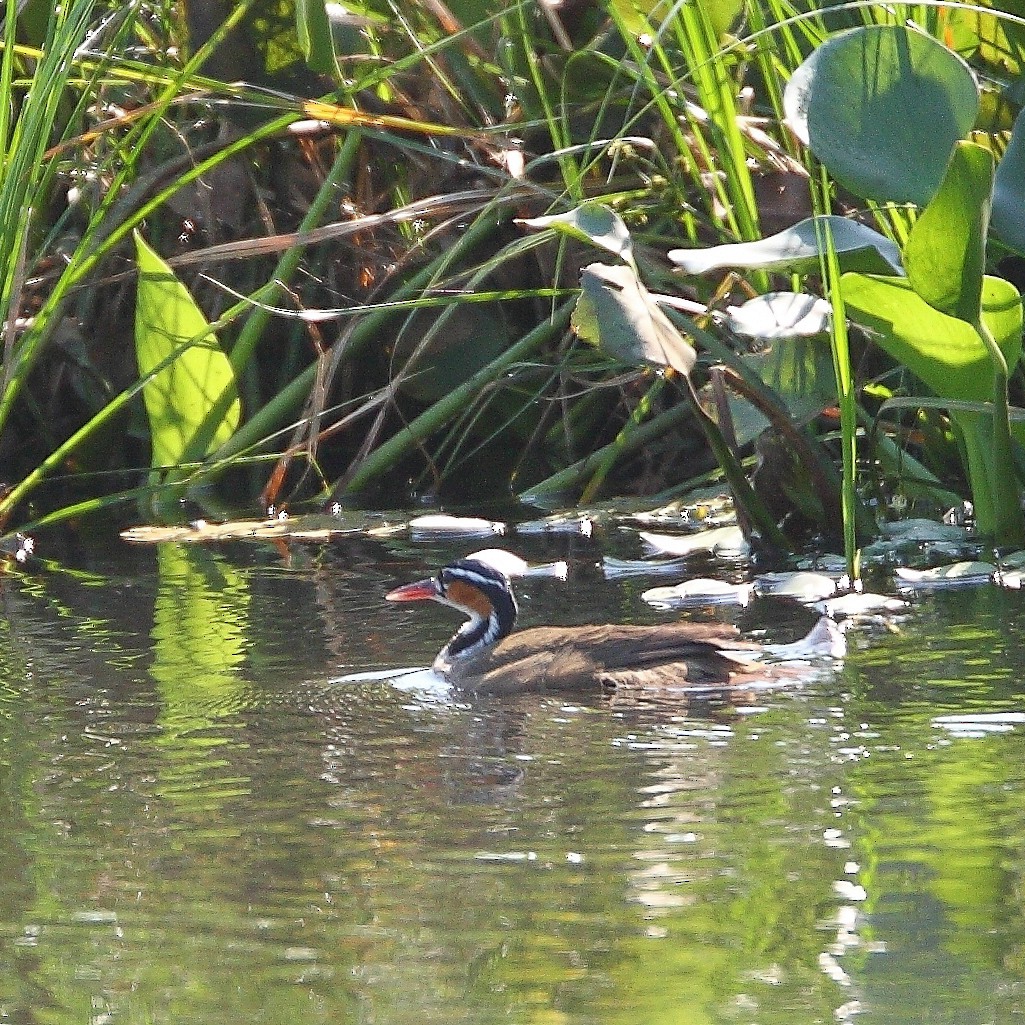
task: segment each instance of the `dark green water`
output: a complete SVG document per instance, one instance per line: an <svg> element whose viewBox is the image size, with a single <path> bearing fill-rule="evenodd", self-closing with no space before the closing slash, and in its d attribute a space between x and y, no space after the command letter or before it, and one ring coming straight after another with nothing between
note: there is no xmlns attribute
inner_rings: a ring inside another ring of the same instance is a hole
<svg viewBox="0 0 1025 1025"><path fill-rule="evenodd" d="M3 582L0 656L0 1021L16 1023L545 1023L975 1023L1020 1021L1025 1010L1025 929L1023 871L1025 748L1024 595L991 589L923 598L898 634L859 635L844 668L800 689L768 694L740 715L705 708L628 710L534 698L474 705L384 682L332 683L351 671L427 664L456 624L446 609L386 606L385 590L471 545L427 546L362 540L319 548L91 548ZM598 545L571 551L571 582L539 581L521 589L524 622L657 618L637 597L651 581L603 584L594 568ZM783 641L799 633L797 612L764 604L730 615ZM936 717L986 713L999 719L956 729Z"/></svg>

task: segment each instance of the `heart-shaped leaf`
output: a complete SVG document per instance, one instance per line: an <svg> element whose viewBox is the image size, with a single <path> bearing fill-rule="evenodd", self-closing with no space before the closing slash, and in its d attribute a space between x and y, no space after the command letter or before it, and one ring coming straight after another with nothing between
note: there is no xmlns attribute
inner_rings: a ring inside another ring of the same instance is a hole
<svg viewBox="0 0 1025 1025"><path fill-rule="evenodd" d="M787 122L841 184L859 197L926 205L938 189L955 142L965 137L975 122L979 105L979 86L966 62L931 37L905 26L874 25L839 33L820 45L793 74L783 97Z"/></svg>

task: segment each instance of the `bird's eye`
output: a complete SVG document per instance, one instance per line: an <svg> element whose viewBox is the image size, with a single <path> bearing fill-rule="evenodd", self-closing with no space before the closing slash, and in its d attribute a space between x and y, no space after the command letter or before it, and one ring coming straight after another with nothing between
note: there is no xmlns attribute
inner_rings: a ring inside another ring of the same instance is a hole
<svg viewBox="0 0 1025 1025"><path fill-rule="evenodd" d="M444 571L439 571L437 578L439 591L441 595L445 594L447 589L446 586L446 581Z"/></svg>

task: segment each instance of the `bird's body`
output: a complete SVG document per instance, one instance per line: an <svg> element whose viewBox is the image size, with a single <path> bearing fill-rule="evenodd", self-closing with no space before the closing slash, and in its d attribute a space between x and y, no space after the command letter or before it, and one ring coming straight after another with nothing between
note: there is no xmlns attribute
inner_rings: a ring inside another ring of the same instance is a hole
<svg viewBox="0 0 1025 1025"><path fill-rule="evenodd" d="M445 566L435 577L402 586L386 595L392 601L433 600L457 608L470 617L434 660L434 670L468 692L495 695L530 691L597 692L604 689L694 687L731 685L771 671L746 660L763 652L762 646L741 640L734 626L685 623L654 625L604 625L569 627L539 627L512 633L518 609L507 576L479 560L467 559Z"/></svg>

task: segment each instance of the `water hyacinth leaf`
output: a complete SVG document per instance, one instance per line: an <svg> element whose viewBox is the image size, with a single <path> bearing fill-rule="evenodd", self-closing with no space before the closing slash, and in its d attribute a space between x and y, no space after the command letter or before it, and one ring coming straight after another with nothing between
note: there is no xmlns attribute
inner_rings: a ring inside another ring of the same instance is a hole
<svg viewBox="0 0 1025 1025"><path fill-rule="evenodd" d="M855 221L834 215L815 218L808 218L772 236L752 242L728 244L702 249L677 249L669 251L668 258L681 270L689 274L701 274L711 271L734 268L799 273L816 273L819 269L819 262L827 226L842 269L867 273L903 274L899 247L879 232Z"/></svg>
<svg viewBox="0 0 1025 1025"><path fill-rule="evenodd" d="M633 267L634 263L630 233L622 219L611 208L599 203L585 203L571 211L561 214L532 218L518 219L516 223L535 230L551 229L602 248L617 256Z"/></svg>
<svg viewBox="0 0 1025 1025"><path fill-rule="evenodd" d="M230 439L240 422L241 410L234 373L207 321L187 290L176 278L168 265L135 233L139 273L135 325L135 343L140 376L153 375L142 391L151 431L153 467L174 467L185 460L203 456ZM207 423L212 410L225 409L215 424Z"/></svg>
<svg viewBox="0 0 1025 1025"><path fill-rule="evenodd" d="M841 281L847 316L871 333L875 342L920 378L935 394L945 398L983 402L993 399L993 367L988 351L975 329L963 321L939 312L917 294L907 279L845 274ZM982 318L1006 358L1009 370L1013 371L1021 355L1022 313L1019 294L1013 285L1002 279L988 276L983 279L982 300Z"/></svg>
<svg viewBox="0 0 1025 1025"><path fill-rule="evenodd" d="M914 225L904 254L908 279L915 291L936 310L973 324L978 320L985 267L985 253L994 175L994 159L989 151L974 143L957 142L939 190Z"/></svg>
<svg viewBox="0 0 1025 1025"><path fill-rule="evenodd" d="M873 25L838 33L819 46L793 74L783 97L787 124L811 149L838 182L861 198L926 205L938 189L955 143L966 136L976 121L980 96L977 80L965 61L931 37L905 26Z"/></svg>
<svg viewBox="0 0 1025 1025"><path fill-rule="evenodd" d="M577 335L619 361L631 365L648 365L672 368L684 376L689 376L696 361L696 352L664 313L630 267L593 263L581 271L581 293L572 316L572 326Z"/></svg>
<svg viewBox="0 0 1025 1025"><path fill-rule="evenodd" d="M765 341L801 337L812 337L829 332L832 318L832 307L825 300L807 294L790 292L769 292L748 301L739 307L728 307L726 322L730 329L739 334Z"/></svg>
<svg viewBox="0 0 1025 1025"><path fill-rule="evenodd" d="M996 169L992 209L992 227L996 235L1009 247L1025 255L1025 109L1017 117L1009 144Z"/></svg>

